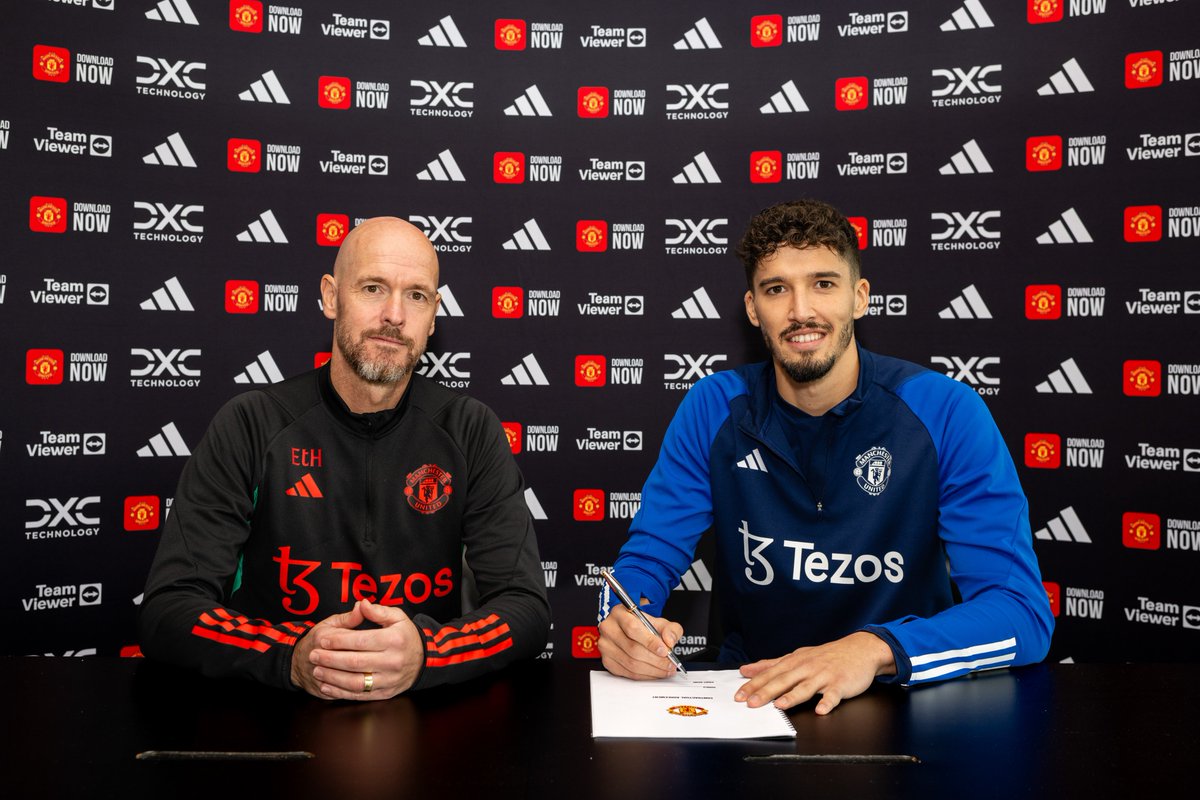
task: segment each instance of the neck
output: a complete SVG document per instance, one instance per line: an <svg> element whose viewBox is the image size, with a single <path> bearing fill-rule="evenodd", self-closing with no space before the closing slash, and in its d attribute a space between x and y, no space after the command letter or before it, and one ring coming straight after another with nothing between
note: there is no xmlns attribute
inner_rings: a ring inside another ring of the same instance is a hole
<svg viewBox="0 0 1200 800"><path fill-rule="evenodd" d="M375 384L366 382L344 361L335 355L330 364L330 380L334 389L351 412L359 414L390 410L398 405L411 379L411 373L395 383Z"/></svg>
<svg viewBox="0 0 1200 800"><path fill-rule="evenodd" d="M820 416L839 404L853 393L857 386L859 371L859 358L856 343L854 339L836 361L829 373L816 380L802 383L794 381L777 361L773 362L778 393L783 400L811 416Z"/></svg>

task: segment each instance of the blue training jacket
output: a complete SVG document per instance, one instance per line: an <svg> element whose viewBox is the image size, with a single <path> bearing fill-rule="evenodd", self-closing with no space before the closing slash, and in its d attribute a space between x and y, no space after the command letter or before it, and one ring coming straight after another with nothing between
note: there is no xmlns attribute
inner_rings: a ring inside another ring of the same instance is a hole
<svg viewBox="0 0 1200 800"><path fill-rule="evenodd" d="M688 392L669 427L614 571L633 597L649 600L648 612L657 615L691 563L700 536L711 527L717 539L716 593L724 633L720 657L723 663L778 657L799 647L822 644L862 629L883 637L894 653L898 675L884 680L913 684L955 677L971 671L1037 662L1046 655L1054 623L1033 550L1026 501L1008 450L984 402L970 387L917 365L859 349L860 376L854 393L822 417L805 465L798 464L778 419L775 376L769 361L707 376ZM607 615L614 600L603 592L600 615Z"/></svg>

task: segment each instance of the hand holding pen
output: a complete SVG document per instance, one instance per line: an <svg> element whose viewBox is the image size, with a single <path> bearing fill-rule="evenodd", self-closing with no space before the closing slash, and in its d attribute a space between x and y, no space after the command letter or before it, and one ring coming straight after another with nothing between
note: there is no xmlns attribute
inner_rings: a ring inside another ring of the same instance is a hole
<svg viewBox="0 0 1200 800"><path fill-rule="evenodd" d="M634 628L626 627L625 620L618 620L616 614L611 614L601 624L600 648L606 669L615 674L636 679L665 678L677 671L684 675L688 674L670 646L682 636L682 628L677 624L660 618L658 627L637 605L617 579L607 570L601 570L602 576L612 591L629 612L627 619L643 629L640 633ZM671 666L662 667L664 657Z"/></svg>

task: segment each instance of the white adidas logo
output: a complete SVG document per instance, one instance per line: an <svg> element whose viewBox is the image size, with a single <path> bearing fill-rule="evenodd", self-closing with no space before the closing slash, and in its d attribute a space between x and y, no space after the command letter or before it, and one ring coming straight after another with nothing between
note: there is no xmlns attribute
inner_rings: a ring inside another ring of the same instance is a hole
<svg viewBox="0 0 1200 800"><path fill-rule="evenodd" d="M533 116L550 117L552 113L536 84L529 87L508 106L504 109L503 114L510 116Z"/></svg>
<svg viewBox="0 0 1200 800"><path fill-rule="evenodd" d="M534 250L549 251L551 247L539 227L536 220L531 218L517 231L501 245L504 250L523 250L530 251Z"/></svg>
<svg viewBox="0 0 1200 800"><path fill-rule="evenodd" d="M143 157L143 162L150 165L179 166L195 168L197 166L179 131L169 135L166 141L156 146L153 152Z"/></svg>
<svg viewBox="0 0 1200 800"><path fill-rule="evenodd" d="M526 488L524 495L525 501L532 518L536 520L546 520L549 519L540 502L534 493L532 488Z"/></svg>
<svg viewBox="0 0 1200 800"><path fill-rule="evenodd" d="M1090 386L1079 369L1073 358L1070 358L1060 364L1060 368L1055 370L1048 375L1047 380L1040 383L1035 387L1038 393L1087 394L1093 394Z"/></svg>
<svg viewBox="0 0 1200 800"><path fill-rule="evenodd" d="M672 178L673 184L708 184L721 183L721 180L706 153L702 151L693 158L691 162L686 165L681 172Z"/></svg>
<svg viewBox="0 0 1200 800"><path fill-rule="evenodd" d="M948 307L940 311L938 317L944 319L991 319L992 315L975 286L971 284L963 290L960 296L953 299Z"/></svg>
<svg viewBox="0 0 1200 800"><path fill-rule="evenodd" d="M939 174L944 175L984 173L992 173L993 169L976 142L973 138L963 145L961 150L952 156L950 162L942 166L939 170Z"/></svg>
<svg viewBox="0 0 1200 800"><path fill-rule="evenodd" d="M438 292L441 297L441 301L438 308L437 316L461 317L465 316L459 304L448 285L439 286Z"/></svg>
<svg viewBox="0 0 1200 800"><path fill-rule="evenodd" d="M521 363L512 369L509 374L500 379L503 385L517 385L528 386L532 385L545 386L550 384L533 354L528 354L522 359Z"/></svg>
<svg viewBox="0 0 1200 800"><path fill-rule="evenodd" d="M690 568L681 575L680 584L675 587L673 591L711 591L713 581L710 573L702 560L698 559L692 563Z"/></svg>
<svg viewBox="0 0 1200 800"><path fill-rule="evenodd" d="M1073 508L1069 506L1060 511L1058 516L1048 521L1045 527L1034 532L1034 538L1041 540L1052 540L1082 543L1091 543L1092 541Z"/></svg>
<svg viewBox="0 0 1200 800"><path fill-rule="evenodd" d="M256 360L247 365L242 372L235 376L234 382L238 384L272 384L285 380L269 351L265 351L257 355Z"/></svg>
<svg viewBox="0 0 1200 800"><path fill-rule="evenodd" d="M768 472L767 468L758 448L754 448L752 452L747 455L735 464L736 468L747 469L754 471Z"/></svg>
<svg viewBox="0 0 1200 800"><path fill-rule="evenodd" d="M789 80L781 86L779 91L772 95L769 101L760 107L760 113L766 114L800 112L806 112L810 110L803 98L799 92L794 80Z"/></svg>
<svg viewBox="0 0 1200 800"><path fill-rule="evenodd" d="M143 310L182 311L195 311L189 298L184 291L177 277L172 277L165 282L163 287L155 290L150 297L141 303L139 307Z"/></svg>
<svg viewBox="0 0 1200 800"><path fill-rule="evenodd" d="M153 436L147 445L139 449L136 454L139 457L190 456L190 451L176 427L173 421L162 427L161 432Z"/></svg>
<svg viewBox="0 0 1200 800"><path fill-rule="evenodd" d="M449 149L440 152L435 160L428 163L426 168L417 174L418 180L427 181L450 181L461 182L467 180L462 172Z"/></svg>
<svg viewBox="0 0 1200 800"><path fill-rule="evenodd" d="M978 28L987 28L994 27L994 23L982 5L978 0L965 0L962 6L953 12L949 20L943 22L940 26L940 31L972 30Z"/></svg>
<svg viewBox="0 0 1200 800"><path fill-rule="evenodd" d="M438 24L430 28L427 35L421 36L418 40L418 44L422 46L450 47L463 48L468 46L451 16L447 15L439 20Z"/></svg>
<svg viewBox="0 0 1200 800"><path fill-rule="evenodd" d="M156 7L144 13L147 19L172 23L181 23L189 25L200 25L189 5L187 0L161 0Z"/></svg>
<svg viewBox="0 0 1200 800"><path fill-rule="evenodd" d="M289 99L273 70L270 70L262 74L261 79L255 80L248 89L241 92L238 96L241 101L290 104Z"/></svg>
<svg viewBox="0 0 1200 800"><path fill-rule="evenodd" d="M267 210L260 215L258 219L249 224L247 229L237 234L237 241L244 242L287 244L288 240L281 228L272 210Z"/></svg>
<svg viewBox="0 0 1200 800"><path fill-rule="evenodd" d="M720 49L722 45L705 16L697 21L692 28L687 31L682 38L674 43L673 47L677 50L702 49Z"/></svg>
<svg viewBox="0 0 1200 800"><path fill-rule="evenodd" d="M689 298L685 300L680 308L673 311L671 317L677 319L719 319L720 317L705 288L700 286Z"/></svg>
<svg viewBox="0 0 1200 800"><path fill-rule="evenodd" d="M1075 58L1072 58L1062 65L1062 69L1051 76L1049 82L1038 88L1037 94L1041 96L1064 94L1091 92L1095 89Z"/></svg>
<svg viewBox="0 0 1200 800"><path fill-rule="evenodd" d="M1046 232L1038 236L1036 240L1038 244L1057 244L1092 243L1093 239L1073 207L1063 213L1060 219L1051 224Z"/></svg>

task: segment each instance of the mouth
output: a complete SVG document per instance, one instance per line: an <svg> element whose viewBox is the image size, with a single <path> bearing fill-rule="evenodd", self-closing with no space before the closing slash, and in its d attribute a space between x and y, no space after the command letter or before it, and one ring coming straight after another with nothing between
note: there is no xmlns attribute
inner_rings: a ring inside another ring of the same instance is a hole
<svg viewBox="0 0 1200 800"><path fill-rule="evenodd" d="M780 338L786 344L799 349L807 349L811 346L819 343L831 332L831 328L808 326L790 328Z"/></svg>

